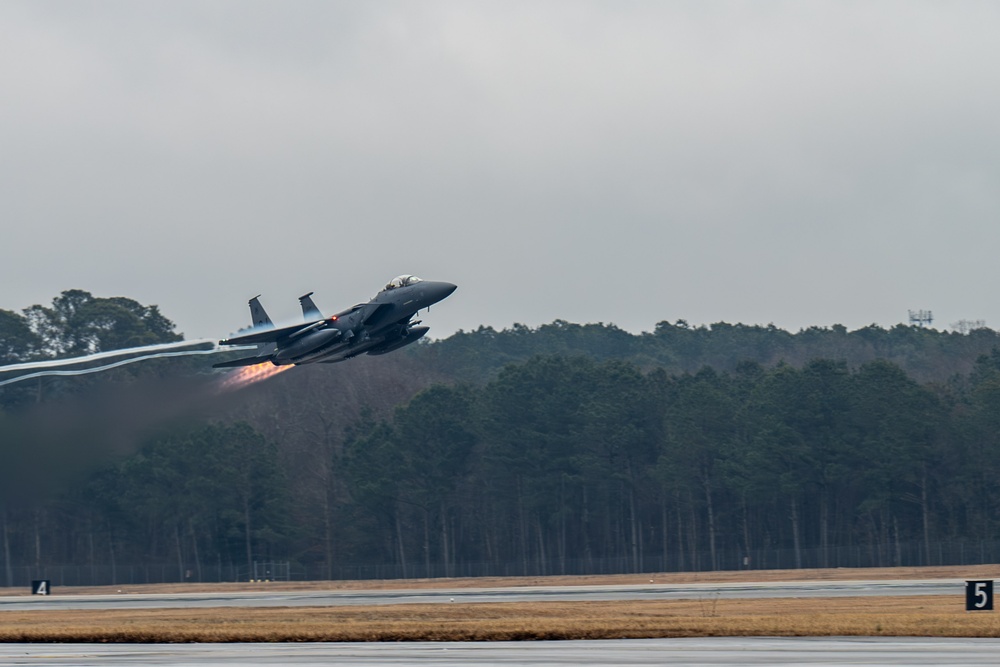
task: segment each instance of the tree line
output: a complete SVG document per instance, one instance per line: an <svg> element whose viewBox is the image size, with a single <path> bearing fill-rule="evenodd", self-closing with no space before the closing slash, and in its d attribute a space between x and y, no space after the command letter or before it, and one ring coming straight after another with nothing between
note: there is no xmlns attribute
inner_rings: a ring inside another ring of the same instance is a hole
<svg viewBox="0 0 1000 667"><path fill-rule="evenodd" d="M858 364L833 354L796 363L737 360L717 351L727 362L680 371L626 345L628 334L606 326L557 323L535 330L464 334L389 356L294 370L233 397L211 399L162 419L163 394L150 392L151 415L105 448L107 432L77 428L79 420L45 440L46 464L69 457L57 479L39 491L29 471L44 467L21 442L33 442L31 424L63 414L78 379L58 379L42 404L7 403L1 393L0 433L9 461L27 457L4 480L0 506L0 544L8 583L19 566L39 572L56 565L163 564L176 579L210 579L218 572L247 572L253 560L288 560L317 578L343 576L359 563L396 576L581 572L598 570L711 569L768 565L763 554L784 551L791 566L838 566L843 548L864 551L871 563L889 565L906 561L943 563L937 544L991 541L998 527L997 482L1000 469L1000 353L995 348L966 361L967 372L940 373L940 382L922 382L895 361L878 357ZM99 383L128 385L130 395L141 395L144 381L166 382L170 373L190 374L193 366L162 364L155 376L87 377L89 394ZM890 334L897 353L906 339L952 344L951 334L910 329ZM506 363L497 367L496 339L517 338L522 348L499 355ZM966 355L983 344L965 335ZM600 353L608 334L621 340ZM143 409L139 401L128 411L136 420ZM710 338L715 326L693 335Z"/></svg>
<svg viewBox="0 0 1000 667"><path fill-rule="evenodd" d="M768 367L783 363L800 366L814 359L844 360L853 368L878 359L894 362L920 383L944 382L954 376L971 373L976 359L1000 344L1000 333L979 323L957 323L958 330L947 331L900 324L886 328L874 324L851 331L842 325L812 326L793 333L774 326L721 323L695 326L683 320L658 322L652 331L634 335L609 323L578 324L557 320L535 328L517 324L500 331L484 326L469 332L461 331L429 347L439 367L455 378L472 382L483 382L508 363L522 362L535 355L587 356L598 360L625 359L645 369L662 368L671 374L694 373L706 366L722 371L733 371L741 362L752 361Z"/></svg>
<svg viewBox="0 0 1000 667"><path fill-rule="evenodd" d="M963 386L948 390L921 386L890 362L876 361L851 371L844 362L815 360L800 368L784 365L769 369L747 362L728 374L706 368L694 374L643 373L630 363L544 356L505 369L484 387L437 387L421 393L386 420L361 422L346 444L345 464L353 501L366 509L370 522L369 558L395 559L401 565L425 559L445 564L467 561L558 563L563 570L569 560L619 559L638 571L669 554L680 567L720 568L720 552L751 554L767 548L790 549L800 567L804 549L817 550L827 563L834 547L862 545L880 555L879 563L892 564L900 542L921 544L925 563L935 562L930 545L942 540L991 539L998 526L996 483L1000 455L995 428L1000 402L1000 356L984 357Z"/></svg>
<svg viewBox="0 0 1000 667"><path fill-rule="evenodd" d="M9 563L172 562L188 579L214 564L241 565L257 559L292 560L320 575L357 562L392 565L401 577L433 572L445 576L466 572L468 563L486 563L527 572L587 571L588 564L614 560L637 572L668 561L683 570L734 567L722 554L756 554L768 549L790 549L800 567L804 550L820 553L820 565L834 565L834 549L856 545L877 554L879 564L894 564L900 543L919 543L924 563L937 562L931 546L943 540L990 540L998 527L997 484L1000 461L996 423L1000 405L1000 355L984 357L962 385L947 390L920 386L890 362L876 361L852 371L842 362L816 360L800 368L783 365L770 369L748 362L729 374L708 369L675 377L618 361L598 362L582 357L539 357L508 367L484 386L434 384L379 418L365 407L344 432L327 433L330 445L305 451L291 447L302 435L275 440L245 422L194 424L157 435L128 457L89 475L78 487L36 506L7 506L3 527Z"/></svg>

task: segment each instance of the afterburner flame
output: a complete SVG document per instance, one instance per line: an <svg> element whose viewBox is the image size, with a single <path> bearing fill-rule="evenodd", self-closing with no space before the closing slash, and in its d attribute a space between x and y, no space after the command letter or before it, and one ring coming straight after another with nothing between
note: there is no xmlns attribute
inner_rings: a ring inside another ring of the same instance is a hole
<svg viewBox="0 0 1000 667"><path fill-rule="evenodd" d="M294 367L292 364L276 366L268 362L244 367L232 373L223 379L219 384L219 392L225 392L239 389L270 378Z"/></svg>

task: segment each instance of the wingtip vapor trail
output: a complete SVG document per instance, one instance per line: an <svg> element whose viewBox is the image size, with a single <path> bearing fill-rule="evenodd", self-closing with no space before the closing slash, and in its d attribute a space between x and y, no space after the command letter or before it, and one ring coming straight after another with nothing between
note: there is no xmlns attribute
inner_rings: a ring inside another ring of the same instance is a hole
<svg viewBox="0 0 1000 667"><path fill-rule="evenodd" d="M242 346L222 348L214 340L204 339L151 345L97 353L80 357L32 362L0 366L0 373L23 371L35 371L0 381L0 387L31 379L49 376L76 376L100 372L151 359L226 353L236 350L257 349L253 346L247 347ZM290 369L292 365L276 366L266 362L242 368L223 377L218 383L218 393L233 391L267 379ZM83 368L66 368L82 364L124 356L130 354L138 355L98 366ZM186 347L197 347L200 349L177 349Z"/></svg>
<svg viewBox="0 0 1000 667"><path fill-rule="evenodd" d="M0 381L0 387L35 378L50 376L76 376L99 372L151 359L198 355L218 354L232 351L233 347L229 349L220 348L215 341L208 339L202 340L184 341L108 351L80 357L42 361L0 366L0 373L35 370L36 371ZM79 369L68 369L64 367L132 354L142 352L155 352L151 354L143 354L99 366ZM202 349L180 350L176 348L202 346ZM212 345L205 350L204 345Z"/></svg>

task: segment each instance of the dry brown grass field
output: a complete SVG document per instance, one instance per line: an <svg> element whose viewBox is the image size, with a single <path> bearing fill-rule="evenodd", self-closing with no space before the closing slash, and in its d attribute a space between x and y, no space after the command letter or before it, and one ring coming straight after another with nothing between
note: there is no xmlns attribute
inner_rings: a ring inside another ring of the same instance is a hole
<svg viewBox="0 0 1000 667"><path fill-rule="evenodd" d="M706 593L698 599L661 601L458 604L447 603L353 607L290 608L241 608L0 612L0 641L111 642L358 641L462 641L726 636L1000 636L1000 621L994 613L965 613L963 593L959 589L955 595L885 598L849 598L721 599ZM320 582L129 587L128 592L188 592L212 590L401 589L436 586L449 588L548 585L624 584L709 582L974 578L995 578L1000 566L977 567L626 575L607 577L577 577L364 582ZM56 590L57 594L117 592L102 588Z"/></svg>
<svg viewBox="0 0 1000 667"><path fill-rule="evenodd" d="M699 600L565 603L427 604L358 607L156 610L58 611L5 612L0 615L0 642L261 642L314 641L463 641L734 636L936 636L1000 637L1000 621L994 613L967 614L961 596L886 598L841 598L818 601L807 599L729 600Z"/></svg>

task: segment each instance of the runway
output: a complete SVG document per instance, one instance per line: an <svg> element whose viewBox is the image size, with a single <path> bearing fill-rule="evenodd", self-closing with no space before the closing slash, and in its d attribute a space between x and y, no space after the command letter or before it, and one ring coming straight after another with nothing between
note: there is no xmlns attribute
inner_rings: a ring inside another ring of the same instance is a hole
<svg viewBox="0 0 1000 667"><path fill-rule="evenodd" d="M0 644L0 666L27 665L46 667L116 665L221 667L235 665L273 665L324 666L331 664L385 667L415 664L430 667L454 667L473 664L487 667L516 664L540 667L616 665L712 665L722 667L742 665L950 665L977 666L995 665L1000 651L1000 639L860 638L700 638L684 639L568 641L558 642L411 643L186 644L162 645Z"/></svg>
<svg viewBox="0 0 1000 667"><path fill-rule="evenodd" d="M237 607L292 607L321 606L510 602L660 600L693 599L866 597L871 596L964 595L964 580L954 579L920 580L824 581L802 582L719 584L675 584L477 588L349 591L345 590L296 592L285 591L158 594L68 595L57 594L49 596L0 596L0 611L20 611L50 609L76 610L93 609L147 609Z"/></svg>
<svg viewBox="0 0 1000 667"><path fill-rule="evenodd" d="M730 637L716 638L455 643L449 642L198 644L0 644L0 665L74 666L103 665L184 665L212 667L239 665L327 665L394 666L414 664L436 666L525 664L541 667L575 665L831 665L993 665L1000 650L1000 639L875 637L804 638ZM566 601L601 601L709 599L869 597L873 596L964 595L964 579L938 579L714 584L672 584L439 589L223 592L210 593L22 596L0 596L0 611L287 607Z"/></svg>

